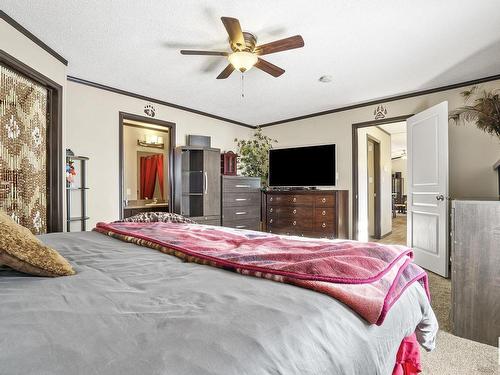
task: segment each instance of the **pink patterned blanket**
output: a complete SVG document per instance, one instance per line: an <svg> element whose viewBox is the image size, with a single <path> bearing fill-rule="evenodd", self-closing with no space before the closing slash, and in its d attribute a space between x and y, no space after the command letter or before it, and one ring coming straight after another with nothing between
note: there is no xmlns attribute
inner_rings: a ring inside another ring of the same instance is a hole
<svg viewBox="0 0 500 375"><path fill-rule="evenodd" d="M122 240L153 248L188 261L219 267L246 275L265 278L314 290L328 295L344 303L371 324L381 325L388 311L407 287L416 281L421 281L429 297L426 272L412 262L413 255L411 249L401 246L343 240L323 240L272 235L267 233L192 224L168 223L156 222L152 223L117 222L106 224L100 222L94 230Z"/></svg>

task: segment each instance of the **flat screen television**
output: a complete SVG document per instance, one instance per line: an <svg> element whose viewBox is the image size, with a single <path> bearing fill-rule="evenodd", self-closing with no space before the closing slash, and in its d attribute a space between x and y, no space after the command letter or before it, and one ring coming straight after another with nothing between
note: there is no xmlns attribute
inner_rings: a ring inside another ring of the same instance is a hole
<svg viewBox="0 0 500 375"><path fill-rule="evenodd" d="M275 149L270 150L269 155L269 187L311 187L332 186L336 186L336 148L335 144L289 148Z"/></svg>

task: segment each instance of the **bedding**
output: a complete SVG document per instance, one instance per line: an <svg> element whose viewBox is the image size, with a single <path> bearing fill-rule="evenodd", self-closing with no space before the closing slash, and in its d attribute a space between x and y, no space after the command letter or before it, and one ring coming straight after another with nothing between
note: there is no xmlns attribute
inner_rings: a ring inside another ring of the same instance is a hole
<svg viewBox="0 0 500 375"><path fill-rule="evenodd" d="M220 269L182 261L154 250L122 241L94 232L47 234L40 237L43 242L56 249L73 264L77 274L69 278L36 278L8 269L0 269L0 374L134 374L259 374L349 374L392 374L399 346L403 339L415 332L420 343L428 350L433 349L437 323L424 290L418 282L411 284L389 310L382 325L371 325L344 304L326 295L310 290L254 277L246 277Z"/></svg>
<svg viewBox="0 0 500 375"><path fill-rule="evenodd" d="M382 324L388 310L406 288L415 281L420 281L428 293L427 274L422 269L412 262L413 254L411 249L401 246L343 240L325 240L302 237L282 236L261 232L206 225L162 223L116 223L98 223L95 231L126 241L153 248L188 261L211 265L244 274L292 284L324 293L343 302L372 324Z"/></svg>

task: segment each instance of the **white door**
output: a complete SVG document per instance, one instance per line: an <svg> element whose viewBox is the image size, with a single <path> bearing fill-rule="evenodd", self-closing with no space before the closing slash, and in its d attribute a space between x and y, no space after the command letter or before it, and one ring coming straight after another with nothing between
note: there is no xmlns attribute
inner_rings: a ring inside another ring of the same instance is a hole
<svg viewBox="0 0 500 375"><path fill-rule="evenodd" d="M407 219L407 243L414 251L416 263L426 269L448 278L449 261L448 248L448 109L448 102L443 102L415 115L407 120L408 176Z"/></svg>

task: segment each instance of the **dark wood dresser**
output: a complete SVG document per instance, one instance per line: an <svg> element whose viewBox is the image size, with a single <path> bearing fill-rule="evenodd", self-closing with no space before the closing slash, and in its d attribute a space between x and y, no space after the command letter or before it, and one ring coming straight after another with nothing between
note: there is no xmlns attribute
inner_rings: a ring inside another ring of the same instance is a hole
<svg viewBox="0 0 500 375"><path fill-rule="evenodd" d="M263 218L265 225L265 231L270 233L311 237L322 238L348 238L348 190L292 190L290 191L268 191L264 193L263 212Z"/></svg>
<svg viewBox="0 0 500 375"><path fill-rule="evenodd" d="M221 202L222 210L222 226L243 229L256 230L260 230L261 204L261 183L260 178L256 177L232 176L222 176L222 197Z"/></svg>

